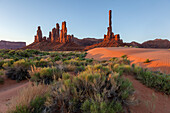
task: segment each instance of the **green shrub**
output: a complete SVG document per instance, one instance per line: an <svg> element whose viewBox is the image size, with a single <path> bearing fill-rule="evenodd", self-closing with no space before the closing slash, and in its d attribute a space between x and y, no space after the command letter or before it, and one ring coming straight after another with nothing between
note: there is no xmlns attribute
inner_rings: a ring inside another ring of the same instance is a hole
<svg viewBox="0 0 170 113"><path fill-rule="evenodd" d="M94 112L98 113L103 112L123 112L123 107L125 107L129 101L129 97L131 96L133 92L133 88L131 83L127 80L119 77L119 76L115 77L115 74L110 72L110 74L106 74L107 72L106 67L103 67L99 65L94 66L88 66L85 71L81 72L78 76L72 76L72 79L68 79L66 76L67 79L62 79L59 81L57 81L51 90L52 92L49 98L51 98L46 100L46 108L50 108L45 112L52 112L50 111L57 112L63 112L61 111L68 112Z"/></svg>
<svg viewBox="0 0 170 113"><path fill-rule="evenodd" d="M3 84L4 82L4 78L0 76L0 84Z"/></svg>
<svg viewBox="0 0 170 113"><path fill-rule="evenodd" d="M163 74L159 73L156 73L149 71L146 69L141 68L141 67L136 66L133 68L133 72L136 76L136 79L140 80L142 83L149 87L153 88L158 91L163 92L168 95L170 94L170 84L169 79L170 81L170 76L168 75Z"/></svg>
<svg viewBox="0 0 170 113"><path fill-rule="evenodd" d="M42 60L38 61L36 61L35 64L36 67L48 67L48 61Z"/></svg>
<svg viewBox="0 0 170 113"><path fill-rule="evenodd" d="M21 105L15 107L17 108L13 111L9 111L12 113L41 113L43 111L44 107L44 103L46 99L45 97L36 97L35 99L31 101L29 106L25 105Z"/></svg>
<svg viewBox="0 0 170 113"><path fill-rule="evenodd" d="M43 83L44 82L45 84L49 84L54 80L58 80L56 79L61 78L62 73L61 69L60 69L57 67L51 67L53 68L48 67L40 68L36 68L35 66L33 67L32 67L30 72L29 72L31 77L31 81L33 81L39 83L39 82Z"/></svg>
<svg viewBox="0 0 170 113"><path fill-rule="evenodd" d="M144 62L144 63L148 63L152 61L148 59L147 58Z"/></svg>
<svg viewBox="0 0 170 113"><path fill-rule="evenodd" d="M13 66L16 68L26 68L26 69L30 68L30 67L32 64L26 60L22 59L20 60L19 60L13 63Z"/></svg>
<svg viewBox="0 0 170 113"><path fill-rule="evenodd" d="M69 79L70 78L70 74L68 73L63 73L62 75L62 79L65 80Z"/></svg>
<svg viewBox="0 0 170 113"><path fill-rule="evenodd" d="M127 55L122 55L121 58L126 59L128 58Z"/></svg>
<svg viewBox="0 0 170 113"><path fill-rule="evenodd" d="M57 55L54 59L54 61L59 61L60 59L59 55L58 57Z"/></svg>
<svg viewBox="0 0 170 113"><path fill-rule="evenodd" d="M7 69L6 76L11 79L14 80L19 81L17 82L24 80L28 78L30 78L29 74L27 69L20 67L16 67L18 68L11 68Z"/></svg>

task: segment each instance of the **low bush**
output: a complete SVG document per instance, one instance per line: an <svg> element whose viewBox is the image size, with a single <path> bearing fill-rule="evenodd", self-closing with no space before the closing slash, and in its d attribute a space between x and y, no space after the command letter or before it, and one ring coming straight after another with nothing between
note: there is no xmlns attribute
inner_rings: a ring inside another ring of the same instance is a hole
<svg viewBox="0 0 170 113"><path fill-rule="evenodd" d="M142 67L135 66L133 70L133 72L136 76L136 78L142 82L144 84L149 87L153 88L158 91L162 92L168 95L170 95L170 76L168 75L157 73L155 73L146 69L140 68Z"/></svg>
<svg viewBox="0 0 170 113"><path fill-rule="evenodd" d="M148 63L152 61L148 59L147 58L144 62L144 63Z"/></svg>
<svg viewBox="0 0 170 113"><path fill-rule="evenodd" d="M6 74L7 78L11 78L10 79L18 81L18 82L24 80L28 78L30 78L30 76L28 70L26 68L18 67L16 68L8 68L6 72Z"/></svg>
<svg viewBox="0 0 170 113"><path fill-rule="evenodd" d="M29 69L32 64L32 63L27 60L23 59L19 60L13 63L13 67L16 68L20 68L24 69L25 67L25 69Z"/></svg>
<svg viewBox="0 0 170 113"><path fill-rule="evenodd" d="M53 68L47 67L41 68L37 68L34 66L35 67L31 67L31 71L29 72L31 77L31 81L37 82L37 83L41 82L40 83L50 84L53 80L58 80L56 79L61 78L62 72L62 70L57 67L51 67Z"/></svg>
<svg viewBox="0 0 170 113"><path fill-rule="evenodd" d="M4 82L4 78L0 76L0 84L3 84Z"/></svg>
<svg viewBox="0 0 170 113"><path fill-rule="evenodd" d="M133 92L133 88L131 83L128 80L121 78L113 73L112 72L108 73L102 71L106 71L105 67L99 66L99 65L94 67L92 66L87 67L85 71L81 72L78 76L72 76L72 80L71 78L70 80L68 75L59 81L57 81L51 90L52 92L50 96L47 100L45 105L46 107L44 111L45 112L68 112L72 113L79 112L93 112L100 113L101 111L106 113L107 112L123 112L123 107L125 107L128 103Z"/></svg>

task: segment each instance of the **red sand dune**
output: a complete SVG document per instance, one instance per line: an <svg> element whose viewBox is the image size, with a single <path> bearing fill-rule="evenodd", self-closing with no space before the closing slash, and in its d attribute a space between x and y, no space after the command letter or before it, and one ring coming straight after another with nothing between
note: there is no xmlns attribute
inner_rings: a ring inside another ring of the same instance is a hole
<svg viewBox="0 0 170 113"><path fill-rule="evenodd" d="M132 48L114 47L108 47L104 48L96 48L88 51L87 58L93 58L97 60L107 60L113 57L121 57L123 55L127 55L131 62L146 68L150 69L154 71L160 71L167 74L170 74L170 50L166 49L155 49L137 48ZM147 59L149 59L152 61L149 63L145 63L143 62Z"/></svg>

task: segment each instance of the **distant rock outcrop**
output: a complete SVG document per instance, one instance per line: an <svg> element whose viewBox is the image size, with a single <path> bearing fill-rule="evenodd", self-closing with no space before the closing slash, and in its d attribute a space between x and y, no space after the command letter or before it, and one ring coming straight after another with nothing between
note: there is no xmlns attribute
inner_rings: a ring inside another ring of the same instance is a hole
<svg viewBox="0 0 170 113"><path fill-rule="evenodd" d="M26 42L14 42L1 40L0 43L0 49L18 49L26 46Z"/></svg>
<svg viewBox="0 0 170 113"><path fill-rule="evenodd" d="M156 40L152 40L146 41L141 44L133 41L134 42L128 43L124 43L125 45L134 47L145 48L170 48L170 41L166 39L154 39Z"/></svg>
<svg viewBox="0 0 170 113"><path fill-rule="evenodd" d="M170 41L166 39L157 39L153 40L150 40L145 42L141 44L143 48L170 48Z"/></svg>
<svg viewBox="0 0 170 113"><path fill-rule="evenodd" d="M97 44L103 41L103 39L87 38L79 39L75 37L74 38L73 36L72 41L78 45L84 46L84 47L92 45Z"/></svg>

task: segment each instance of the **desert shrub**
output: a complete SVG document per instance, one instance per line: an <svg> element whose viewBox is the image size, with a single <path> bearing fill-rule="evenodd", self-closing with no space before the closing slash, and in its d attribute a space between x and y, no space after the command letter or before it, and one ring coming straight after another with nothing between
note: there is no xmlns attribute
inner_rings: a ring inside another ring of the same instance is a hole
<svg viewBox="0 0 170 113"><path fill-rule="evenodd" d="M48 67L48 61L41 59L40 61L36 61L35 64L36 67Z"/></svg>
<svg viewBox="0 0 170 113"><path fill-rule="evenodd" d="M29 85L28 87L23 89L19 92L18 96L12 99L11 101L11 105L9 107L8 112L11 113L41 113L44 108L44 103L46 99L46 98L48 95L49 90L48 86L42 85L40 85L36 86L38 85L31 86L33 85Z"/></svg>
<svg viewBox="0 0 170 113"><path fill-rule="evenodd" d="M3 84L4 82L4 78L0 76L0 84Z"/></svg>
<svg viewBox="0 0 170 113"><path fill-rule="evenodd" d="M27 60L23 59L22 59L20 60L19 60L13 63L13 67L18 68L22 68L29 69L32 64L32 63Z"/></svg>
<svg viewBox="0 0 170 113"><path fill-rule="evenodd" d="M52 52L54 53L50 53L50 57L55 57L60 55L60 53L56 52Z"/></svg>
<svg viewBox="0 0 170 113"><path fill-rule="evenodd" d="M77 73L81 72L85 70L85 66L81 65L83 66L77 66L75 70L73 71L76 73Z"/></svg>
<svg viewBox="0 0 170 113"><path fill-rule="evenodd" d="M54 59L54 61L59 61L61 58L58 56L57 55Z"/></svg>
<svg viewBox="0 0 170 113"><path fill-rule="evenodd" d="M3 65L5 62L4 61L0 61L0 69L3 69Z"/></svg>
<svg viewBox="0 0 170 113"><path fill-rule="evenodd" d="M7 62L5 63L1 66L5 69L6 69L10 66L9 65Z"/></svg>
<svg viewBox="0 0 170 113"><path fill-rule="evenodd" d="M96 67L91 66L87 68L86 69L86 70L82 72L77 76L72 76L72 79L68 79L66 76L67 79L62 79L59 81L57 81L51 90L52 92L50 96L47 100L45 105L46 105L44 112L71 112L69 113L78 112L94 112L98 113L103 112L123 112L123 107L124 107L128 104L129 100L129 98L132 94L133 93L133 89L132 85L128 80L121 78L113 73L109 72L111 73L105 74L108 72L102 72L106 69L105 68L100 66L96 66Z"/></svg>
<svg viewBox="0 0 170 113"><path fill-rule="evenodd" d="M141 67L136 66L133 68L133 72L136 78L137 79L139 80L144 84L149 87L153 88L158 91L163 92L168 95L170 94L170 76L168 75L157 73L155 73L146 69L141 68Z"/></svg>
<svg viewBox="0 0 170 113"><path fill-rule="evenodd" d="M93 61L93 59L85 59L87 63L92 63Z"/></svg>
<svg viewBox="0 0 170 113"><path fill-rule="evenodd" d="M116 57L114 57L109 60L111 61L115 61L119 59Z"/></svg>
<svg viewBox="0 0 170 113"><path fill-rule="evenodd" d="M67 72L72 72L76 70L77 68L77 66L69 64L65 65L63 65L64 71Z"/></svg>
<svg viewBox="0 0 170 113"><path fill-rule="evenodd" d="M31 81L37 82L38 83L42 83L49 84L54 80L56 80L61 77L62 73L62 70L57 67L51 67L53 68L47 67L41 68L37 68L34 66L35 67L31 67L31 71L29 72L31 77Z"/></svg>
<svg viewBox="0 0 170 113"><path fill-rule="evenodd" d="M16 67L12 68L8 68L6 72L6 74L7 78L11 78L10 79L18 81L18 82L24 80L28 78L30 78L30 76L28 70L25 68L20 67L14 68Z"/></svg>
<svg viewBox="0 0 170 113"><path fill-rule="evenodd" d="M121 58L126 59L128 58L127 55L122 55Z"/></svg>
<svg viewBox="0 0 170 113"><path fill-rule="evenodd" d="M144 62L144 63L148 63L152 61L148 59L147 58Z"/></svg>
<svg viewBox="0 0 170 113"><path fill-rule="evenodd" d="M70 78L70 74L68 73L63 73L62 75L62 79L65 80L69 79Z"/></svg>
<svg viewBox="0 0 170 113"><path fill-rule="evenodd" d="M86 66L87 64L87 62L86 61L82 61L75 59L69 59L71 60L66 60L62 63L67 64L69 64L77 66L81 66L82 65Z"/></svg>

